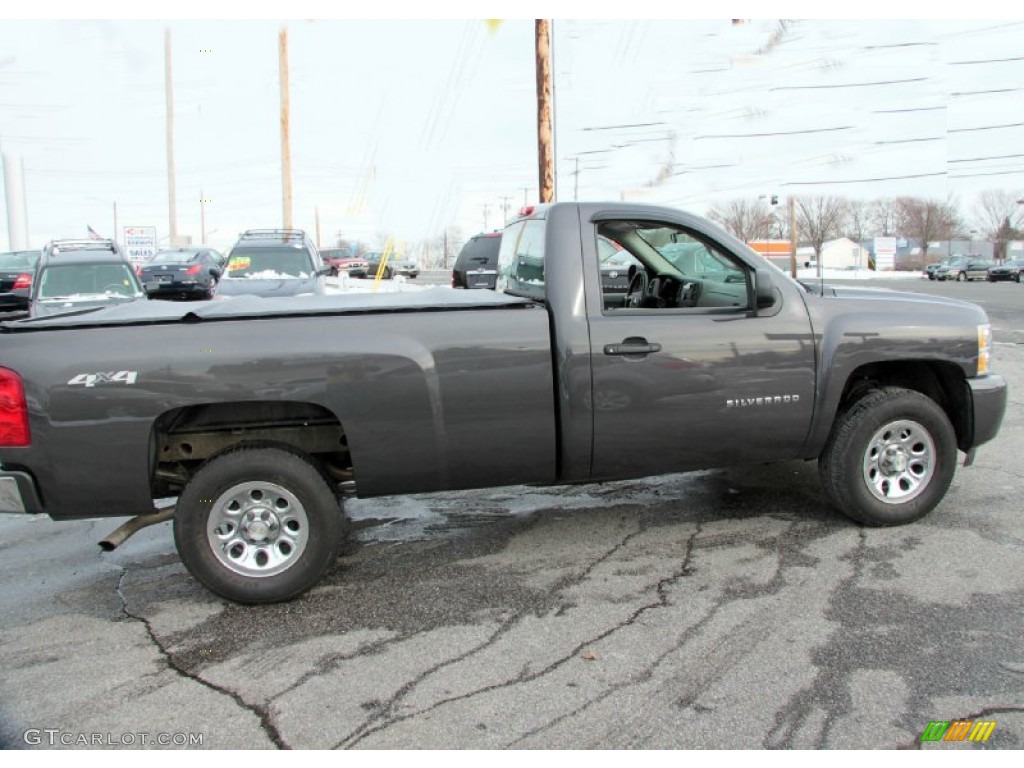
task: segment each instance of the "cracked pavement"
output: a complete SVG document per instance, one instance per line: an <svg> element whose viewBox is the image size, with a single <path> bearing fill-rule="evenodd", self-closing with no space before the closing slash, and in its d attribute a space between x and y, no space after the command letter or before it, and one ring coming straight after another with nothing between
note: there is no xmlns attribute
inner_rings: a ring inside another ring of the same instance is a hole
<svg viewBox="0 0 1024 768"><path fill-rule="evenodd" d="M206 748L829 748L1020 749L1024 744L1024 543L1015 457L1024 453L1024 345L998 344L994 365L1010 382L1010 404L1000 437L980 450L974 467L958 467L950 493L937 510L915 525L889 529L861 529L826 504L812 463L791 463L559 489L512 488L349 502L356 532L327 578L304 597L284 605L241 607L217 599L190 578L174 553L169 523L144 530L113 553L100 554L96 542L120 521L54 523L46 519L0 517L0 746L25 749L25 729L59 729L70 734L199 732ZM919 743L930 720L987 719L999 723L985 744Z"/></svg>

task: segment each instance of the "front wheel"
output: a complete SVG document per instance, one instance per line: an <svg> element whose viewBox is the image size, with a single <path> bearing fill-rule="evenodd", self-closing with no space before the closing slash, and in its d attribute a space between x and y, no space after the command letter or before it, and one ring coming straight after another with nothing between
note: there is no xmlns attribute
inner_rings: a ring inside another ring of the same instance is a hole
<svg viewBox="0 0 1024 768"><path fill-rule="evenodd" d="M819 459L819 472L827 494L845 515L866 525L885 526L905 524L923 517L942 500L953 478L957 452L955 432L946 414L936 402L919 392L897 387L888 387L870 392L838 416L824 451Z"/></svg>
<svg viewBox="0 0 1024 768"><path fill-rule="evenodd" d="M180 557L191 574L211 591L233 601L250 604L286 601L310 589L336 561L344 529L344 520L338 497L320 471L308 459L282 448L252 447L234 450L212 459L198 470L179 497L174 524L175 541Z"/></svg>

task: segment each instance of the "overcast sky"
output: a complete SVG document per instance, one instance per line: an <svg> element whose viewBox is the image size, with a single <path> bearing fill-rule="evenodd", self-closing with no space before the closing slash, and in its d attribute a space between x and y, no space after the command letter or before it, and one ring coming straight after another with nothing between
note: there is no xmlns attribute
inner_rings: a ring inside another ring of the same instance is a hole
<svg viewBox="0 0 1024 768"><path fill-rule="evenodd" d="M295 225L314 231L317 208L325 248L338 233L373 244L381 232L416 242L458 225L465 235L501 226L505 212L537 199L533 22L455 20L3 21L0 25L0 147L6 157L20 156L24 162L31 246L57 236L84 236L87 225L110 236L116 200L119 227L155 225L161 238L168 235L164 31L172 33L178 231L200 240L200 192L206 200L207 241L226 248L241 229L282 224L278 32L288 28ZM941 198L954 193L968 213L979 190L996 188L1024 192L1024 20L815 21L605 20L570 19L554 21L557 183L559 200L632 199L666 204L702 213L715 201L736 197L834 194L862 199L907 194ZM2 217L0 247L7 243L7 216Z"/></svg>

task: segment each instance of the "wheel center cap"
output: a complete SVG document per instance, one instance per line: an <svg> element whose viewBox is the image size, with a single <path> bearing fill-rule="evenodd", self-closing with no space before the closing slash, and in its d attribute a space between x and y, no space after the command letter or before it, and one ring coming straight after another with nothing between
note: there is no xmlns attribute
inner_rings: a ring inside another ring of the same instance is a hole
<svg viewBox="0 0 1024 768"><path fill-rule="evenodd" d="M271 534L275 526L272 518L266 520L258 516L253 516L245 523L245 533L248 539L258 542L266 540ZM256 510L255 515L259 515L265 510Z"/></svg>
<svg viewBox="0 0 1024 768"><path fill-rule="evenodd" d="M908 463L906 455L901 450L895 449L888 449L882 462L882 469L888 474L898 474L906 471Z"/></svg>

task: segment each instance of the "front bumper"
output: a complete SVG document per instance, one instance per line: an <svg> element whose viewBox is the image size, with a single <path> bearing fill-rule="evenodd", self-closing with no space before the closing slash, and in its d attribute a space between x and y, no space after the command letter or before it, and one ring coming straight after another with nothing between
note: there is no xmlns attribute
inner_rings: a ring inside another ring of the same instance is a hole
<svg viewBox="0 0 1024 768"><path fill-rule="evenodd" d="M1004 379L997 375L989 375L967 380L972 407L973 423L971 446L972 449L991 440L998 433L1005 411L1007 399L1007 387Z"/></svg>
<svg viewBox="0 0 1024 768"><path fill-rule="evenodd" d="M42 514L43 506L32 478L26 472L0 469L0 513L28 514Z"/></svg>

